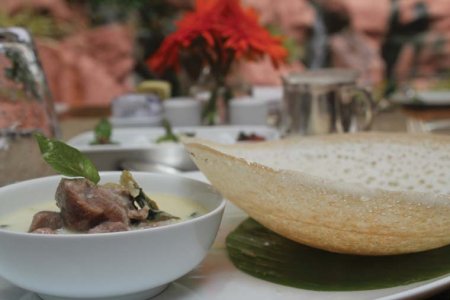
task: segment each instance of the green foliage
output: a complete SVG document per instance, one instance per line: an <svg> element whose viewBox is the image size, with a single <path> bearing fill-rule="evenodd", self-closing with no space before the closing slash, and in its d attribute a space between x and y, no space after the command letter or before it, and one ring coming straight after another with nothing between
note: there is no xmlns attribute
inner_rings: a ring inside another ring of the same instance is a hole
<svg viewBox="0 0 450 300"><path fill-rule="evenodd" d="M40 15L32 12L33 11L22 11L18 13L11 16L8 15L4 12L0 11L0 27L6 27L17 26L27 28L28 32L29 30L33 36L38 36L58 39L63 37L68 34L71 30L72 26L69 24L57 24L55 20L49 16Z"/></svg>
<svg viewBox="0 0 450 300"><path fill-rule="evenodd" d="M273 24L269 24L271 25L267 26L267 30L273 35L282 37L282 42L283 46L288 52L288 57L287 59L289 63L291 63L303 59L304 53L304 48L294 39L283 34L280 28Z"/></svg>
<svg viewBox="0 0 450 300"><path fill-rule="evenodd" d="M450 90L450 74L447 73L447 74L441 76L431 87L432 90L441 91L443 91Z"/></svg>

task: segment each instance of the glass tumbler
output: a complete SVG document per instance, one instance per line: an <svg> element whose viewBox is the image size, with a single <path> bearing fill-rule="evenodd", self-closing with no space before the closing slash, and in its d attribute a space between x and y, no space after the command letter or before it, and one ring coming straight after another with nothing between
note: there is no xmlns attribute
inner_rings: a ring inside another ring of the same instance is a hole
<svg viewBox="0 0 450 300"><path fill-rule="evenodd" d="M51 174L51 170L43 160L33 134L39 131L49 137L58 136L58 126L53 104L44 73L38 58L31 36L25 29L16 27L0 28L0 186L27 179L39 177Z"/></svg>

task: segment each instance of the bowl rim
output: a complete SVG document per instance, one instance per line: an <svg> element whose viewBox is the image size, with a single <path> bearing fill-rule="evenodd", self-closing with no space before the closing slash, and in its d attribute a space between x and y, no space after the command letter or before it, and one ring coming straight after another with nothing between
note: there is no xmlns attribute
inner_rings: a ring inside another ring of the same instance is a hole
<svg viewBox="0 0 450 300"><path fill-rule="evenodd" d="M221 200L216 207L204 214L197 217L170 224L154 227L145 228L134 230L116 232L96 233L82 233L60 234L39 234L27 232L13 231L6 228L0 228L0 235L5 235L20 236L41 239L71 239L84 238L88 239L109 238L118 237L126 235L127 236L143 234L151 232L156 232L173 229L185 226L189 224L194 224L210 218L224 211L226 200L211 184L198 180L186 177L176 174L166 174L147 172L131 171L132 175L143 176L152 176L170 178L175 178L175 177L184 181L202 185ZM18 182L1 187L0 188L0 195L3 191L20 188L20 186L32 183L40 184L40 183L57 179L68 178L62 175L52 175ZM117 175L121 174L121 171L100 171L100 177Z"/></svg>

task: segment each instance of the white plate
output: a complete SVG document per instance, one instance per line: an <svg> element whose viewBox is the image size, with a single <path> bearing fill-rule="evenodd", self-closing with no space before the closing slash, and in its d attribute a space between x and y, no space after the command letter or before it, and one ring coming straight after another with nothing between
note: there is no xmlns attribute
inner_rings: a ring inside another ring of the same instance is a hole
<svg viewBox="0 0 450 300"><path fill-rule="evenodd" d="M89 144L94 140L94 133L91 131L83 133L69 140L68 143L77 148L88 156L100 170L117 170L120 162L131 158L135 160L148 161L154 163L158 163L178 168L183 171L191 171L196 169L194 164L190 159L181 144L167 143L155 144L155 141L164 134L164 129L160 127L140 128L113 128L112 140L118 144L98 145L93 145ZM229 144L235 143L239 133L243 132L247 134L254 133L264 137L267 140L273 140L279 138L279 134L277 130L271 127L265 126L201 126L197 127L174 127L173 131L177 134L184 133L195 133L195 136L201 138Z"/></svg>
<svg viewBox="0 0 450 300"><path fill-rule="evenodd" d="M123 149L141 147L155 146L155 140L164 134L164 129L161 127L150 128L146 127L140 127L136 128L114 128L112 132L112 140L118 144L100 145L90 145L94 138L94 131L85 132L74 137L68 141L69 145L88 151L103 151L109 149ZM262 136L268 140L273 140L279 138L279 134L277 130L271 127L265 126L200 126L196 127L174 127L173 130L175 134L182 134L195 133L196 137L207 139L223 143L235 143L239 132L243 132L247 134L254 133Z"/></svg>
<svg viewBox="0 0 450 300"><path fill-rule="evenodd" d="M225 247L225 238L240 222L247 218L247 215L231 203L227 203L220 230L216 240L205 260L194 270L173 283L162 293L152 300L207 300L211 299L218 300L238 299L257 300L267 300L280 299L287 300L310 299L328 299L332 300L339 299L351 300L374 299L402 299L424 297L434 294L450 286L450 274L442 277L413 284L384 289L350 292L326 292L314 291L292 288L264 281L246 274L236 269L228 258ZM0 300L41 300L34 294L23 290L12 285L0 278ZM200 172L193 172L184 174L185 176L199 180L207 181Z"/></svg>
<svg viewBox="0 0 450 300"><path fill-rule="evenodd" d="M391 97L391 101L397 104L407 105L428 106L441 106L450 105L450 90L448 91L444 90L440 91L416 91L410 90L412 91L400 92L396 93Z"/></svg>

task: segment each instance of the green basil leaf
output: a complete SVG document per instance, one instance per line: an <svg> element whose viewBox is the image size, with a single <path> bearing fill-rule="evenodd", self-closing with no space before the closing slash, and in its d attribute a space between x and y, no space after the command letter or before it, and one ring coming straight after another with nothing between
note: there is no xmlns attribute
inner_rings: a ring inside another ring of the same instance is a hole
<svg viewBox="0 0 450 300"><path fill-rule="evenodd" d="M60 141L53 139L49 139L41 134L34 134L37 141L44 160L55 170L63 175L71 177L83 177L95 183L99 183L100 177L98 171L93 163L78 150Z"/></svg>

